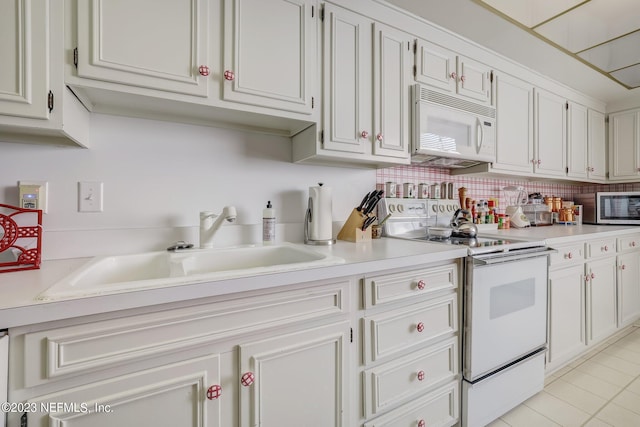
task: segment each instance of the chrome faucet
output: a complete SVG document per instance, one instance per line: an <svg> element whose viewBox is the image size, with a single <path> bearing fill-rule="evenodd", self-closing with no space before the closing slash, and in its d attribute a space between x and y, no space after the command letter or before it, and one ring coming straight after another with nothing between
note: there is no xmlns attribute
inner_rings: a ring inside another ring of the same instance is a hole
<svg viewBox="0 0 640 427"><path fill-rule="evenodd" d="M221 214L219 215L209 211L204 211L200 212L200 221L199 236L200 248L212 248L213 245L212 241L215 234L221 226L224 220L230 223L235 222L237 214L235 206L225 206Z"/></svg>

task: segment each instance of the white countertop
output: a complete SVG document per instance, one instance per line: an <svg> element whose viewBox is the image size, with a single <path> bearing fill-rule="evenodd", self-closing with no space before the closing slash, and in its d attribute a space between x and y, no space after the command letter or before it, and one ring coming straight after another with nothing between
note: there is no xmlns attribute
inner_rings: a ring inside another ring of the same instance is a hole
<svg viewBox="0 0 640 427"><path fill-rule="evenodd" d="M466 255L466 248L454 247L445 245L386 238L368 242L354 243L339 241L333 246L326 247L301 245L306 248L344 258L346 263L322 267L214 281L206 281L154 289L148 289L105 295L53 301L40 301L35 298L52 285L86 263L91 258L78 258L43 262L40 269L0 274L0 329L30 324L149 306L218 296L326 279L358 275L366 275L373 272L397 268L415 268L423 264L460 258Z"/></svg>
<svg viewBox="0 0 640 427"><path fill-rule="evenodd" d="M52 301L40 301L35 298L46 289L87 262L91 258L78 258L43 262L40 269L0 274L0 329L75 317L205 298L296 284L317 280L329 280L333 278L362 275L397 268L414 268L425 264L449 260L466 256L467 248L431 243L386 238L357 244L339 241L335 245L327 247L304 246L304 247L346 259L345 263L322 267L214 281L206 281L154 289L147 289L107 295ZM550 246L561 243L640 232L640 227L626 226L563 225L519 229L499 230L481 233L482 235L525 240L543 240Z"/></svg>

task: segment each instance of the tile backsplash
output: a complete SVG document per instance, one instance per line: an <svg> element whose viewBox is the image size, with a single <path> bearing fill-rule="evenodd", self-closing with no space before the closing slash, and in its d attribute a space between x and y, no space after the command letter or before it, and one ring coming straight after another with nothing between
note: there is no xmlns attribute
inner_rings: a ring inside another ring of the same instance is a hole
<svg viewBox="0 0 640 427"><path fill-rule="evenodd" d="M379 188L383 188L385 182L391 181L400 184L408 182L416 184L423 183L432 184L446 182L454 182L455 194L457 199L457 188L466 186L468 196L477 200L481 199L498 198L500 209L508 205L502 188L508 186L522 186L527 194L538 192L544 195L561 197L565 200L571 200L574 194L598 191L640 191L640 182L634 183L603 185L598 184L538 181L530 181L522 179L502 177L498 178L481 177L473 175L451 175L448 169L428 168L417 166L400 166L376 170L376 183Z"/></svg>

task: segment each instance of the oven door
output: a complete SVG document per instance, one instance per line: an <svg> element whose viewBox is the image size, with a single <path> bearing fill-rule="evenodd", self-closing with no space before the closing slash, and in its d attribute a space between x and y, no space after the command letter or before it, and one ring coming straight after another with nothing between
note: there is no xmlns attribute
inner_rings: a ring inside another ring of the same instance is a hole
<svg viewBox="0 0 640 427"><path fill-rule="evenodd" d="M547 295L547 274L548 252L543 250L538 252L503 256L486 255L467 258L467 283L464 289L464 316L463 320L464 360L463 374L466 380L473 382L488 374L514 362L546 345Z"/></svg>

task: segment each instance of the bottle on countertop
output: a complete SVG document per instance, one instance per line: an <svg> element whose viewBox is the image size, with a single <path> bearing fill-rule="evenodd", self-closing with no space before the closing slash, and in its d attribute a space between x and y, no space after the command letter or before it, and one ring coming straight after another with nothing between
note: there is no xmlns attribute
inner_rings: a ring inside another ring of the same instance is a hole
<svg viewBox="0 0 640 427"><path fill-rule="evenodd" d="M265 209L263 209L263 244L271 244L275 242L275 230L276 220L275 211L270 201L269 200Z"/></svg>

